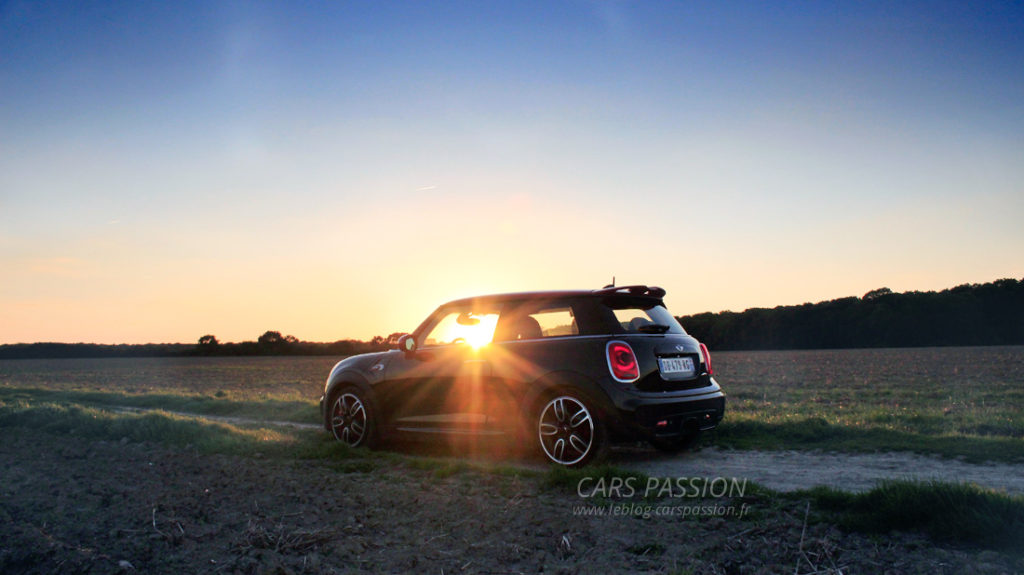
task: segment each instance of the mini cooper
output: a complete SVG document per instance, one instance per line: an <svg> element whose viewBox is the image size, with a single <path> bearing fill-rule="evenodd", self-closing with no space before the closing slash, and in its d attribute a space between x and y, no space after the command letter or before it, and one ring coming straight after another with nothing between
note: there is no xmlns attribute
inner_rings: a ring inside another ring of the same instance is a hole
<svg viewBox="0 0 1024 575"><path fill-rule="evenodd" d="M348 446L377 446L384 438L416 436L436 438L440 435L504 436L515 445L537 451L554 464L576 468L602 457L611 442L645 440L661 450L678 451L692 444L701 432L715 427L724 415L725 395L714 378L709 350L686 332L663 304L664 289L645 286L624 286L582 291L534 292L483 296L456 300L438 307L416 330L399 338L398 349L349 357L336 364L328 377L320 404L325 428Z"/></svg>

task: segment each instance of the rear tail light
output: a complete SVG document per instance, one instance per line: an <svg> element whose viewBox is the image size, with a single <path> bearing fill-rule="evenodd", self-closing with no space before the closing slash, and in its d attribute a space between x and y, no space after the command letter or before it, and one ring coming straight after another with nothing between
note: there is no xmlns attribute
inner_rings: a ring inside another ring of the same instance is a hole
<svg viewBox="0 0 1024 575"><path fill-rule="evenodd" d="M706 366L706 370L709 375L713 375L713 371L710 353L709 353L708 349L704 343L700 343L700 347L703 358Z"/></svg>
<svg viewBox="0 0 1024 575"><path fill-rule="evenodd" d="M631 347L627 343L616 341L612 341L607 344L606 349L607 358L610 370L613 376L617 381L624 382L631 382L636 381L639 377L639 369L636 357Z"/></svg>

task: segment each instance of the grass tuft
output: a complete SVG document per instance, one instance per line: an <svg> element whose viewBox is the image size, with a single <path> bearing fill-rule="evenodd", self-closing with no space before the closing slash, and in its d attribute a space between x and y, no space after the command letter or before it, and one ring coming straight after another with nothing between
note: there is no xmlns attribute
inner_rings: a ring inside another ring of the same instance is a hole
<svg viewBox="0 0 1024 575"><path fill-rule="evenodd" d="M854 494L821 487L806 492L820 509L845 528L872 533L884 533L894 530L924 532L935 541L962 543L988 548L1020 552L1024 547L1024 498L986 489L973 484L957 483L903 481L888 481L867 492Z"/></svg>
<svg viewBox="0 0 1024 575"><path fill-rule="evenodd" d="M25 402L36 404L75 404L103 409L118 408L157 409L164 411L206 415L241 417L271 421L283 421L303 423L318 423L320 419L318 406L314 402L283 398L253 398L233 397L220 390L213 395L162 393L131 393L120 391L53 390L23 387L0 386L0 402L12 403Z"/></svg>
<svg viewBox="0 0 1024 575"><path fill-rule="evenodd" d="M666 550L665 545L657 542L653 543L643 544L636 544L626 548L626 551L632 554L640 556L660 556L664 554Z"/></svg>
<svg viewBox="0 0 1024 575"><path fill-rule="evenodd" d="M15 427L27 428L57 435L71 435L85 439L110 441L153 442L179 447L193 448L203 453L223 453L241 455L250 455L255 452L264 453L285 451L297 439L294 435L271 429L252 429L194 419L158 412L143 414L116 413L94 408L48 404L36 406L0 403L0 428Z"/></svg>
<svg viewBox="0 0 1024 575"><path fill-rule="evenodd" d="M454 459L427 457L411 457L406 460L405 465L412 469L426 471L430 471L436 478L444 478L461 474L473 468L464 461Z"/></svg>

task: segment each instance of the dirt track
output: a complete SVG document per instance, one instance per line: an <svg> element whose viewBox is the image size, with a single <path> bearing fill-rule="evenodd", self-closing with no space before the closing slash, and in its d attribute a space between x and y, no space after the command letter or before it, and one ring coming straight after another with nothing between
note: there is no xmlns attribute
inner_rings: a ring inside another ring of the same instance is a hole
<svg viewBox="0 0 1024 575"><path fill-rule="evenodd" d="M858 454L787 451L770 452L722 450L711 447L694 452L675 455L663 455L649 450L625 449L617 451L612 458L615 464L658 477L736 477L745 478L776 490L791 491L823 485L850 491L867 491L884 479L939 480L945 482L967 482L1016 494L1024 494L1024 464L976 464L909 453L880 453Z"/></svg>

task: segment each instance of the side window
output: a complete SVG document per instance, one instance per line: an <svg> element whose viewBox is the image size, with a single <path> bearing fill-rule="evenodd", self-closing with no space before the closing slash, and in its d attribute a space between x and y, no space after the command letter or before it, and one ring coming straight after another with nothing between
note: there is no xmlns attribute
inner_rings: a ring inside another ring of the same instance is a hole
<svg viewBox="0 0 1024 575"><path fill-rule="evenodd" d="M535 319L538 323L540 327L542 337L552 337L574 335L579 335L579 330L572 312L571 308L561 308L557 309L552 309L542 310L529 316Z"/></svg>
<svg viewBox="0 0 1024 575"><path fill-rule="evenodd" d="M534 311L521 308L511 315L503 317L498 332L494 338L499 341L509 341L528 340L551 337L578 335L579 331L572 308L567 306L538 309Z"/></svg>
<svg viewBox="0 0 1024 575"><path fill-rule="evenodd" d="M467 309L452 310L441 316L437 323L428 331L423 341L424 347L464 344L479 347L488 344L492 340L498 319L498 310L492 310L474 311Z"/></svg>

